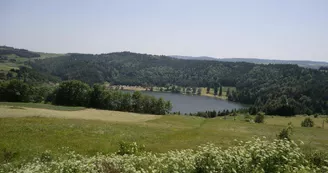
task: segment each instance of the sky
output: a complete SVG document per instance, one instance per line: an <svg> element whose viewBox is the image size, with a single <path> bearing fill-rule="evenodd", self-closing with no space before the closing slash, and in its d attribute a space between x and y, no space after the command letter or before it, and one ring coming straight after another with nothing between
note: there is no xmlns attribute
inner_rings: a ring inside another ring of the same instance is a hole
<svg viewBox="0 0 328 173"><path fill-rule="evenodd" d="M305 60L328 61L328 0L0 0L0 44L42 52L63 53L73 52L86 53L105 53L123 51L163 55L206 56L221 58L255 58L293 60Z"/></svg>

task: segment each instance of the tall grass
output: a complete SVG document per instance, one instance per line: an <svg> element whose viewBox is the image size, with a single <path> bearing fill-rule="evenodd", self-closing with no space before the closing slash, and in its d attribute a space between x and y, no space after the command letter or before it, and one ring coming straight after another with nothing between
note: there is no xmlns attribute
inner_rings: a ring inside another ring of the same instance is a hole
<svg viewBox="0 0 328 173"><path fill-rule="evenodd" d="M70 152L59 158L53 159L50 152L44 153L42 157L36 158L31 162L20 165L16 165L8 163L1 165L0 172L32 172L36 173L45 172L95 172L99 173L104 172L147 172L160 173L177 172L181 173L185 172L192 173L223 172L227 173L244 172L253 172L257 173L268 172L272 173L279 172L328 172L328 158L320 155L315 157L323 158L321 163L314 162L312 157L308 156L302 152L298 144L292 141L282 140L269 141L263 138L257 138L248 142L239 141L239 145L223 149L212 144L203 145L194 150L190 149L171 151L165 153L155 154L150 152L146 152L139 154L128 154L122 155L114 154L106 155L100 154L90 157L85 157L74 152Z"/></svg>

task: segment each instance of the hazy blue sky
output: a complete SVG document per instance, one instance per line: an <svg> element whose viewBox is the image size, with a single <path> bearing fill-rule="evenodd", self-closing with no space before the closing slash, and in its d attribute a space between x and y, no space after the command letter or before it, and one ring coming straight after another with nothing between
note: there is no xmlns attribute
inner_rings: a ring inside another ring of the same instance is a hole
<svg viewBox="0 0 328 173"><path fill-rule="evenodd" d="M243 58L247 57L258 58L281 59L318 60L328 61L328 0L211 0L106 0L4 0L0 0L0 45L5 45L45 52L62 52L104 53L118 51L128 51L145 53L171 55L212 56L220 58L235 57Z"/></svg>

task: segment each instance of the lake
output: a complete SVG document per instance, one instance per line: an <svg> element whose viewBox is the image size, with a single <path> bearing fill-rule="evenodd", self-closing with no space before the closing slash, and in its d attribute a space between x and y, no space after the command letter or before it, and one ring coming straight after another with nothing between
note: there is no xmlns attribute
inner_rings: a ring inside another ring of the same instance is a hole
<svg viewBox="0 0 328 173"><path fill-rule="evenodd" d="M240 104L237 103L210 97L194 95L187 95L170 93L158 92L142 91L143 94L145 94L153 96L157 98L161 97L165 100L170 100L172 104L173 108L172 107L172 112L179 112L179 110L182 114L187 113L195 113L201 111L208 111L217 110L215 111L229 110L243 108L244 106Z"/></svg>

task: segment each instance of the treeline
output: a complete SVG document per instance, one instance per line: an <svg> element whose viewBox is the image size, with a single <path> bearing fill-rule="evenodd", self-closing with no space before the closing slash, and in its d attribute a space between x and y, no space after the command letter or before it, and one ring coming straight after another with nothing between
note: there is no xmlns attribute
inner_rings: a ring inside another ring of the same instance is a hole
<svg viewBox="0 0 328 173"><path fill-rule="evenodd" d="M206 118L213 118L222 116L233 115L238 115L236 114L237 110L229 110L231 111L227 110L218 111L212 110L214 111L208 111L193 113L188 114L191 116L196 116Z"/></svg>
<svg viewBox="0 0 328 173"><path fill-rule="evenodd" d="M30 85L19 80L11 80L9 81L0 82L0 101L17 102L50 102L55 105L74 106L81 106L100 109L123 111L131 112L144 113L163 115L169 113L172 108L170 101L166 101L161 98L157 99L152 96L144 95L139 92L135 92L132 94L116 90L106 89L103 85L95 84L91 87L87 84L80 81L67 81L63 82L57 87L50 87L34 85Z"/></svg>
<svg viewBox="0 0 328 173"><path fill-rule="evenodd" d="M328 71L328 67L327 66L323 67L325 66L321 67L320 66L319 70L326 71Z"/></svg>
<svg viewBox="0 0 328 173"><path fill-rule="evenodd" d="M21 57L29 58L36 57L40 57L40 54L33 52L31 52L25 49L18 49L11 47L4 46L0 46L0 56L7 55L9 55L14 54Z"/></svg>
<svg viewBox="0 0 328 173"><path fill-rule="evenodd" d="M246 104L253 105L258 111L262 111L268 114L277 115L311 114L315 113L322 114L328 114L328 73L324 70L318 70L302 68L296 65L272 64L267 65L238 62L228 62L208 61L188 60L176 59L164 56L159 56L126 52L113 53L97 55L85 54L71 54L57 58L52 58L41 60L37 60L30 65L36 69L59 77L63 80L68 80L77 79L92 84L106 81L116 85L145 86L157 86L174 85L184 87L202 87L217 88L217 94L220 95L220 86L227 86L236 87L236 91L231 91L228 96L229 100Z"/></svg>
<svg viewBox="0 0 328 173"><path fill-rule="evenodd" d="M196 116L206 118L212 118L226 116L237 116L237 113L246 114L248 114L249 110L248 108L242 108L238 109L228 110L216 111L217 110L209 111L201 111L193 113L189 113L181 114L181 112L172 112L173 115L181 115L192 116Z"/></svg>
<svg viewBox="0 0 328 173"><path fill-rule="evenodd" d="M43 102L48 102L52 101L49 96L53 93L53 89L54 87L49 85L43 84L29 84L24 82L20 80L14 79L15 80L4 81L0 81L0 101L15 102L36 102L34 103Z"/></svg>

